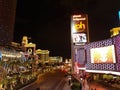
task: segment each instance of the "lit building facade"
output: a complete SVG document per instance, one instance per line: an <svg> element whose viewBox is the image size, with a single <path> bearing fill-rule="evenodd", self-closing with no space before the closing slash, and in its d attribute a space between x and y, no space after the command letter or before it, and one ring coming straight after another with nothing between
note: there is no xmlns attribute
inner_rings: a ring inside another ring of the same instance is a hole
<svg viewBox="0 0 120 90"><path fill-rule="evenodd" d="M87 79L91 78L91 80L99 80L106 81L104 80L112 81L110 80L116 81L120 81L120 27L113 28L110 30L111 34L111 38L107 38L109 39L93 42L89 42L89 35L88 35L84 32L78 32L78 29L77 32L73 32L78 28L80 28L84 29L84 21L82 24L78 21L81 20L85 20L85 18L81 18L83 19L77 17L75 20L79 20L77 21L75 22L73 21L71 19L71 49L72 63L73 73L78 75L82 78L87 78ZM83 39L81 35L78 35L82 33L86 34L86 40L83 40L85 41L81 43L80 40L81 37ZM72 17L72 18L74 21L74 17ZM80 23L81 25L80 27ZM88 31L87 33L89 33Z"/></svg>
<svg viewBox="0 0 120 90"><path fill-rule="evenodd" d="M10 45L13 40L14 26L15 19L16 7L17 0L0 0L0 45Z"/></svg>
<svg viewBox="0 0 120 90"><path fill-rule="evenodd" d="M22 40L23 41L21 42L23 47L25 45L28 44L28 37L27 36L23 36Z"/></svg>
<svg viewBox="0 0 120 90"><path fill-rule="evenodd" d="M25 52L31 54L29 55L34 55L35 53L36 48L36 44L32 43L27 43L29 44L24 45L25 49Z"/></svg>
<svg viewBox="0 0 120 90"><path fill-rule="evenodd" d="M49 62L54 64L55 63L59 63L63 62L63 58L60 56L53 56L55 57L51 56L49 58Z"/></svg>
<svg viewBox="0 0 120 90"><path fill-rule="evenodd" d="M120 27L115 27L117 28L113 28L110 30L111 36L112 37L118 35L120 32Z"/></svg>
<svg viewBox="0 0 120 90"><path fill-rule="evenodd" d="M50 51L49 50L45 50L38 49L36 50L36 54L37 54L39 58L39 62L43 64L48 63L49 63L49 59L50 59L49 55Z"/></svg>
<svg viewBox="0 0 120 90"><path fill-rule="evenodd" d="M86 75L91 77L91 79L96 80L101 80L105 81L106 80L110 81L111 80L116 81L114 80L119 81L120 79L120 54L119 50L120 52L120 34L118 34L118 35L108 39L99 41L93 42L90 43L85 45L84 47L86 51L86 62L85 69Z"/></svg>
<svg viewBox="0 0 120 90"><path fill-rule="evenodd" d="M22 44L22 48L23 52L27 52L26 53L34 55L34 54L36 50L36 44L31 42L28 42L28 37L27 36L23 36L21 44Z"/></svg>

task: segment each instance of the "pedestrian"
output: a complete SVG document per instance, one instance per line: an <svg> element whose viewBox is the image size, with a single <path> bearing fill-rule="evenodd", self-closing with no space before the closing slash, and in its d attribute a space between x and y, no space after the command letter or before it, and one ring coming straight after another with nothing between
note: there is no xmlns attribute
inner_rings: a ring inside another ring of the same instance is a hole
<svg viewBox="0 0 120 90"><path fill-rule="evenodd" d="M82 90L82 84L80 82L80 90Z"/></svg>
<svg viewBox="0 0 120 90"><path fill-rule="evenodd" d="M69 85L71 85L71 80L69 78Z"/></svg>
<svg viewBox="0 0 120 90"><path fill-rule="evenodd" d="M82 82L83 86L85 86L85 82L84 78Z"/></svg>
<svg viewBox="0 0 120 90"><path fill-rule="evenodd" d="M38 88L36 88L36 90L41 90Z"/></svg>

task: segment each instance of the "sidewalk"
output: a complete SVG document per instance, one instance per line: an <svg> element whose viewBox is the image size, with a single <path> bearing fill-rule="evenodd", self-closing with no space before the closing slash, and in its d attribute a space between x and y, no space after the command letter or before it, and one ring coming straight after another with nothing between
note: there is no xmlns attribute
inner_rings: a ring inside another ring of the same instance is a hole
<svg viewBox="0 0 120 90"><path fill-rule="evenodd" d="M95 90L95 89L98 90L111 90L109 89L108 88L101 85L95 82L91 83L89 86L90 90L92 89Z"/></svg>
<svg viewBox="0 0 120 90"><path fill-rule="evenodd" d="M103 82L99 82L93 81L90 83L89 84L85 78L85 81L83 86L83 81L82 81L75 75L73 75L76 79L82 83L82 90L120 90L120 89L115 88L110 86L105 85Z"/></svg>
<svg viewBox="0 0 120 90"><path fill-rule="evenodd" d="M109 86L111 85L106 84L103 82L93 82L90 84L90 88L96 88L96 90L120 90L120 88Z"/></svg>
<svg viewBox="0 0 120 90"><path fill-rule="evenodd" d="M71 86L69 85L67 79L66 82L64 86L63 90L71 90Z"/></svg>

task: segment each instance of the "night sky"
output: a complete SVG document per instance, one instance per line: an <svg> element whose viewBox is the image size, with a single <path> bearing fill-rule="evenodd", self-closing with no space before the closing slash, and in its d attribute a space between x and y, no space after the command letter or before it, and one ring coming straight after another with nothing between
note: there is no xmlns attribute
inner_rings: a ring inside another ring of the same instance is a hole
<svg viewBox="0 0 120 90"><path fill-rule="evenodd" d="M71 54L70 31L70 18L72 14L84 14L84 13L88 14L89 31L90 35L90 40L91 42L101 40L106 39L110 37L110 29L112 29L114 27L120 26L119 23L118 12L120 9L120 0L19 0L17 1L16 16L15 20L14 37L14 41L20 43L21 43L22 37L22 36L27 35L25 36L31 37L31 41L37 45L37 48L44 50L49 50L51 56L62 56L65 58L70 58Z"/></svg>

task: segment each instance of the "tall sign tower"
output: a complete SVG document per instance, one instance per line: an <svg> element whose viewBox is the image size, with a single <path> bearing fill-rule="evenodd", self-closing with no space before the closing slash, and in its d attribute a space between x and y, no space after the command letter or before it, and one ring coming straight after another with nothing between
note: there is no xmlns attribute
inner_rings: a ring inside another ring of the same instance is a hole
<svg viewBox="0 0 120 90"><path fill-rule="evenodd" d="M79 73L80 68L81 69L84 69L86 61L85 57L86 59L86 56L84 46L85 44L89 42L89 36L88 21L88 15L86 14L79 14L75 15L72 15L71 18L71 49L72 65L74 73Z"/></svg>

